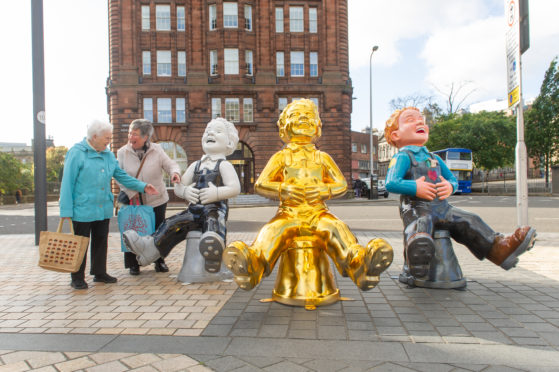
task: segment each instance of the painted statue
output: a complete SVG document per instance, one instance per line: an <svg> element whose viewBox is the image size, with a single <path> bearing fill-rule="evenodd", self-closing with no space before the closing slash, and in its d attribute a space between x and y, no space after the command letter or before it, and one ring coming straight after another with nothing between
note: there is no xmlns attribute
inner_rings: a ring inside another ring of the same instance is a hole
<svg viewBox="0 0 559 372"><path fill-rule="evenodd" d="M249 246L241 241L232 242L226 248L223 259L226 266L233 272L236 283L245 291L254 288L264 276L270 275L278 259L282 258L274 292L273 300L292 305L312 306L335 302L339 299L338 291L333 285L326 255L330 257L341 274L350 277L359 288L367 291L379 284L379 276L391 264L393 257L392 247L383 239L373 239L365 247L361 246L346 224L329 212L324 200L343 196L347 187L346 180L334 161L327 153L318 150L313 143L321 136L322 125L317 108L311 100L301 99L292 102L284 109L277 123L280 137L286 145L271 157L255 184L256 192L268 198L279 200L279 208L274 218L260 230L254 242Z"/></svg>
<svg viewBox="0 0 559 372"><path fill-rule="evenodd" d="M241 189L237 174L232 164L226 160L226 156L231 154L235 151L238 141L238 133L234 125L222 118L216 118L208 123L202 138L202 147L205 154L201 159L191 164L182 177L180 183L175 184L174 193L188 203L188 209L166 219L153 235L141 237L133 230L129 230L123 233L125 243L129 249L137 255L138 262L143 266L149 265L160 257L166 257L178 243L185 240L188 233L194 230L200 230L199 250L204 258L205 270L212 273L217 273L220 269L226 238L226 221L228 214L228 207L227 200L239 194Z"/></svg>
<svg viewBox="0 0 559 372"><path fill-rule="evenodd" d="M457 180L440 157L432 153L424 146L429 136L429 130L420 111L414 107L408 107L394 112L386 123L385 136L388 143L398 148L399 152L391 159L386 178L386 187L389 192L401 194L400 201L400 215L404 224L405 262L410 274L416 278L423 278L428 274L435 251L433 233L437 230L447 230L455 241L464 245L480 260L485 258L506 270L515 266L520 255L533 247L537 231L529 226L518 227L512 234L505 236L496 232L477 215L457 208L448 203L447 199L458 187Z"/></svg>

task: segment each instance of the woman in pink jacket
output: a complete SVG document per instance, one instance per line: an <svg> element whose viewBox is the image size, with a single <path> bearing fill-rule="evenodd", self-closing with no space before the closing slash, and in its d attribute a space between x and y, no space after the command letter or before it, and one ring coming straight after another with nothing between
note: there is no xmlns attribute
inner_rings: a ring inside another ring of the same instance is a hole
<svg viewBox="0 0 559 372"><path fill-rule="evenodd" d="M163 170L171 176L171 183L180 183L180 169L176 162L171 159L158 144L150 141L154 131L151 121L144 119L136 119L129 125L128 143L117 151L117 157L120 167L132 176L136 175L143 159L145 160L140 172L136 178L153 185L160 194L154 195L140 194L134 190L128 189L119 184L121 190L125 192L130 200L136 197L140 198L140 204L153 206L155 215L155 230L164 221L167 203L169 199L168 193L163 178ZM133 252L124 252L124 260L125 268L129 268L131 275L140 275L140 268ZM168 268L163 259L159 258L155 263L155 271L160 272L168 272Z"/></svg>

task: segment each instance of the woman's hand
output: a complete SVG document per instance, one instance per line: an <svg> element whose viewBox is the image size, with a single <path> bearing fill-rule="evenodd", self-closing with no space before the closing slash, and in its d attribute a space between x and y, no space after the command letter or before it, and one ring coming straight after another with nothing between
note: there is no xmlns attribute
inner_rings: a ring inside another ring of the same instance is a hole
<svg viewBox="0 0 559 372"><path fill-rule="evenodd" d="M151 195L159 195L159 193L156 188L153 185L149 184L148 183L144 189L144 193Z"/></svg>
<svg viewBox="0 0 559 372"><path fill-rule="evenodd" d="M173 173L171 179L171 183L179 183L181 182L181 178L180 174L176 173Z"/></svg>

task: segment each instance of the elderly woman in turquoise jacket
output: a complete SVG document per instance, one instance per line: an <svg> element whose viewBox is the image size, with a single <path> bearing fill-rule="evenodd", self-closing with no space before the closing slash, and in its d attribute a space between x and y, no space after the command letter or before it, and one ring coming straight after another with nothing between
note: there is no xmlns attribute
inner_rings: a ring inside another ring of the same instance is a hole
<svg viewBox="0 0 559 372"><path fill-rule="evenodd" d="M94 276L93 282L114 283L118 280L106 273L106 263L108 242L109 222L113 212L113 203L114 197L111 190L111 181L113 177L120 183L130 189L154 195L159 194L152 184L147 184L132 177L120 168L114 155L107 147L110 142L113 128L111 124L99 121L94 121L87 127L87 137L82 141L74 145L68 152L65 159L63 176L60 195L60 218L71 218L75 234L81 236L90 237L91 257L91 263L90 274ZM71 286L76 289L84 289L88 288L85 278L86 254L79 270L71 275Z"/></svg>

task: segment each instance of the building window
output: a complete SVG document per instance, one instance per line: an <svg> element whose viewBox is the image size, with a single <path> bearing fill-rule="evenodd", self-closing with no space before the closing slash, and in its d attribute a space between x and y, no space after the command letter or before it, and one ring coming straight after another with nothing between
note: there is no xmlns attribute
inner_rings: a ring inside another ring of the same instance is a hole
<svg viewBox="0 0 559 372"><path fill-rule="evenodd" d="M233 122L239 122L240 118L239 111L239 99L235 98L226 98L225 101L225 116L226 120Z"/></svg>
<svg viewBox="0 0 559 372"><path fill-rule="evenodd" d="M157 119L159 123L171 123L172 121L172 103L171 98L158 98L157 101Z"/></svg>
<svg viewBox="0 0 559 372"><path fill-rule="evenodd" d="M224 2L223 5L223 17L224 27L227 28L237 28L238 26L238 16L237 3L235 2Z"/></svg>
<svg viewBox="0 0 559 372"><path fill-rule="evenodd" d="M181 175L186 171L188 163L186 153L182 147L174 142L159 142L158 143L166 154L179 165ZM173 187L171 180L171 176L164 172L164 180L166 187Z"/></svg>
<svg viewBox="0 0 559 372"><path fill-rule="evenodd" d="M304 16L303 7L291 7L289 8L290 22L290 32L303 32L304 30Z"/></svg>
<svg viewBox="0 0 559 372"><path fill-rule="evenodd" d="M357 152L357 144L355 143L350 144L352 145L352 152L355 153Z"/></svg>
<svg viewBox="0 0 559 372"><path fill-rule="evenodd" d="M245 53L246 71L247 75L252 76L253 74L253 54L251 50L246 50Z"/></svg>
<svg viewBox="0 0 559 372"><path fill-rule="evenodd" d="M319 101L318 97L311 97L309 98L316 106L318 110L319 108Z"/></svg>
<svg viewBox="0 0 559 372"><path fill-rule="evenodd" d="M361 144L361 153L366 154L367 152L367 145L363 144Z"/></svg>
<svg viewBox="0 0 559 372"><path fill-rule="evenodd" d="M151 55L150 51L143 51L142 54L142 66L143 66L142 70L143 75L151 75Z"/></svg>
<svg viewBox="0 0 559 372"><path fill-rule="evenodd" d="M160 76L171 76L171 51L157 51L157 75Z"/></svg>
<svg viewBox="0 0 559 372"><path fill-rule="evenodd" d="M183 6L177 6L177 30L180 31L185 31L185 7Z"/></svg>
<svg viewBox="0 0 559 372"><path fill-rule="evenodd" d="M309 32L312 33L317 33L317 8L309 8Z"/></svg>
<svg viewBox="0 0 559 372"><path fill-rule="evenodd" d="M221 112L221 99L219 98L212 98L211 102L212 114L212 119L223 116L222 115Z"/></svg>
<svg viewBox="0 0 559 372"><path fill-rule="evenodd" d="M211 30L215 30L217 25L216 24L217 15L216 14L216 5L209 5L209 29Z"/></svg>
<svg viewBox="0 0 559 372"><path fill-rule="evenodd" d="M144 118L152 122L153 122L153 99L151 98L144 98L143 101L143 109L144 113L143 114Z"/></svg>
<svg viewBox="0 0 559 372"><path fill-rule="evenodd" d="M288 102L286 97L281 97L279 98L278 99L278 108L280 115L284 109L287 105Z"/></svg>
<svg viewBox="0 0 559 372"><path fill-rule="evenodd" d="M234 75L238 75L239 73L239 64L238 49L233 49L226 48L224 51L225 74Z"/></svg>
<svg viewBox="0 0 559 372"><path fill-rule="evenodd" d="M141 13L142 19L141 17L142 30L149 30L150 28L150 9L149 5L145 5L141 7Z"/></svg>
<svg viewBox="0 0 559 372"><path fill-rule="evenodd" d="M291 57L290 61L291 65L291 76L304 76L304 52L300 51L292 51L291 53Z"/></svg>
<svg viewBox="0 0 559 372"><path fill-rule="evenodd" d="M210 50L210 75L217 75L218 73L218 68L217 59L218 61L217 54L217 50Z"/></svg>
<svg viewBox="0 0 559 372"><path fill-rule="evenodd" d="M276 9L275 7L275 25L276 33L283 33L284 31L284 19L283 8L281 8L277 7Z"/></svg>
<svg viewBox="0 0 559 372"><path fill-rule="evenodd" d="M176 101L176 109L175 107L176 113L176 122L179 123L185 123L185 98L177 98Z"/></svg>
<svg viewBox="0 0 559 372"><path fill-rule="evenodd" d="M177 56L178 76L182 76L182 77L186 76L186 52L184 51L179 51L178 50L177 55Z"/></svg>
<svg viewBox="0 0 559 372"><path fill-rule="evenodd" d="M161 31L168 31L171 29L170 26L170 5L156 5L156 30Z"/></svg>
<svg viewBox="0 0 559 372"><path fill-rule="evenodd" d="M252 6L250 5L245 5L244 10L245 25L245 29L249 31L252 31Z"/></svg>
<svg viewBox="0 0 559 372"><path fill-rule="evenodd" d="M276 74L278 77L282 77L285 76L284 59L284 52L276 52Z"/></svg>
<svg viewBox="0 0 559 372"><path fill-rule="evenodd" d="M253 99L251 98L244 98L243 101L243 118L244 122L253 122Z"/></svg>
<svg viewBox="0 0 559 372"><path fill-rule="evenodd" d="M310 52L310 56L309 54L310 60L310 66L309 72L311 77L317 77L318 75L318 59L317 52Z"/></svg>

